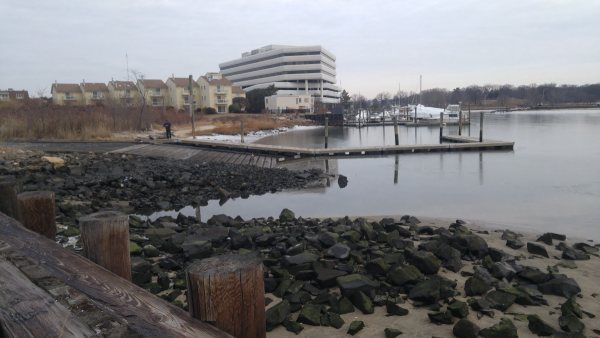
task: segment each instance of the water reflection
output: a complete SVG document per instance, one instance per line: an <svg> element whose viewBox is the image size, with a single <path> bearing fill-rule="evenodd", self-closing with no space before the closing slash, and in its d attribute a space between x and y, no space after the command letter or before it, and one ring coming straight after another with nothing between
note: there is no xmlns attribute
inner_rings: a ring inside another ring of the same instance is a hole
<svg viewBox="0 0 600 338"><path fill-rule="evenodd" d="M394 179L394 184L397 185L398 183L398 175L399 159L399 155L397 154L393 157L395 157L395 162Z"/></svg>

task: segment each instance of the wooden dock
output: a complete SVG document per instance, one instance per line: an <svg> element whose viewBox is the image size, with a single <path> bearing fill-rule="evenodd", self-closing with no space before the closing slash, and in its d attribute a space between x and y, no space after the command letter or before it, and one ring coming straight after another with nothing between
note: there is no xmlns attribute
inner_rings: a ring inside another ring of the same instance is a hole
<svg viewBox="0 0 600 338"><path fill-rule="evenodd" d="M185 147L177 146L178 143L170 144L151 144L145 143L111 151L111 153L129 154L133 155L165 158L177 160L188 160L196 163L211 162L216 162L236 164L251 164L265 168L274 168L277 164L277 157L265 154L255 155L253 160L252 153L220 149L218 150L200 149L195 147Z"/></svg>

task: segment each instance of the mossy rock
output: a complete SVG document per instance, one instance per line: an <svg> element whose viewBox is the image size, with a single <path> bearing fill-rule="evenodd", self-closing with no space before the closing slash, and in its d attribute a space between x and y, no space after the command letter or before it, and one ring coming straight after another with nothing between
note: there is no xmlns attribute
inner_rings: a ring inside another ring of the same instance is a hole
<svg viewBox="0 0 600 338"><path fill-rule="evenodd" d="M283 326L285 327L287 331L295 333L297 336L304 328L304 326L297 322L287 320L283 322Z"/></svg>
<svg viewBox="0 0 600 338"><path fill-rule="evenodd" d="M560 316L559 319L559 325L562 330L568 332L577 333L581 333L585 327L585 326L577 317L577 316L572 313L568 313L570 314Z"/></svg>
<svg viewBox="0 0 600 338"><path fill-rule="evenodd" d="M184 307L183 303L179 300L174 300L176 301L172 301L171 304L180 308L183 309Z"/></svg>
<svg viewBox="0 0 600 338"><path fill-rule="evenodd" d="M150 293L155 294L156 294L162 291L163 290L161 285L157 283L149 283L144 286Z"/></svg>
<svg viewBox="0 0 600 338"><path fill-rule="evenodd" d="M429 313L428 312L428 316L432 322L442 324L450 324L448 325L454 324L453 319L451 312L446 310L447 311L440 311Z"/></svg>
<svg viewBox="0 0 600 338"><path fill-rule="evenodd" d="M467 303L456 300L452 301L447 307L447 309L451 312L454 317L461 318L465 318L468 316L469 312Z"/></svg>
<svg viewBox="0 0 600 338"><path fill-rule="evenodd" d="M283 301L275 305L267 310L265 315L267 328L272 328L277 326L284 322L287 318L288 314L290 314L291 310L290 308L290 304L287 300L283 300Z"/></svg>
<svg viewBox="0 0 600 338"><path fill-rule="evenodd" d="M351 313L355 311L355 309L352 303L348 298L344 297L334 306L328 309L328 312L332 312L341 315L348 313Z"/></svg>
<svg viewBox="0 0 600 338"><path fill-rule="evenodd" d="M484 329L479 332L479 336L486 338L518 338L517 328L514 324L510 319L504 318L499 323L488 328Z"/></svg>
<svg viewBox="0 0 600 338"><path fill-rule="evenodd" d="M134 242L130 242L130 254L132 255L136 255L140 253L141 252L141 248L138 244Z"/></svg>
<svg viewBox="0 0 600 338"><path fill-rule="evenodd" d="M63 235L68 237L72 237L80 234L80 230L72 227L68 227L67 229L63 231Z"/></svg>
<svg viewBox="0 0 600 338"><path fill-rule="evenodd" d="M461 318L454 326L453 329L453 333L456 337L461 338L476 338L480 330L479 326L469 320L465 318Z"/></svg>
<svg viewBox="0 0 600 338"><path fill-rule="evenodd" d="M393 315L402 316L408 315L409 312L410 311L397 305L391 302L388 302L386 305L386 310L389 315Z"/></svg>
<svg viewBox="0 0 600 338"><path fill-rule="evenodd" d="M579 318L582 318L582 310L573 298L569 298L566 302L562 304L561 309L562 315L564 315L573 314Z"/></svg>
<svg viewBox="0 0 600 338"><path fill-rule="evenodd" d="M339 314L332 312L328 312L329 320L329 325L334 328L339 329L345 324L345 322L341 317Z"/></svg>
<svg viewBox="0 0 600 338"><path fill-rule="evenodd" d="M185 290L187 289L187 284L185 279L180 279L176 281L173 286L174 289Z"/></svg>
<svg viewBox="0 0 600 338"><path fill-rule="evenodd" d="M529 315L528 318L529 323L528 327L532 333L541 336L550 336L556 333L556 329L551 326L545 322L537 315Z"/></svg>
<svg viewBox="0 0 600 338"><path fill-rule="evenodd" d="M403 334L403 332L397 329L387 328L384 330L385 338L394 338L399 336L399 335Z"/></svg>
<svg viewBox="0 0 600 338"><path fill-rule="evenodd" d="M374 308L373 304L368 296L366 296L363 292L359 291L352 296L352 304L357 308L364 314L373 314L374 312Z"/></svg>
<svg viewBox="0 0 600 338"><path fill-rule="evenodd" d="M365 327L364 322L360 321L353 321L350 325L347 333L353 336L360 331Z"/></svg>
<svg viewBox="0 0 600 338"><path fill-rule="evenodd" d="M302 309L296 321L299 323L302 323L315 326L321 326L321 310L322 306L314 304L306 304Z"/></svg>

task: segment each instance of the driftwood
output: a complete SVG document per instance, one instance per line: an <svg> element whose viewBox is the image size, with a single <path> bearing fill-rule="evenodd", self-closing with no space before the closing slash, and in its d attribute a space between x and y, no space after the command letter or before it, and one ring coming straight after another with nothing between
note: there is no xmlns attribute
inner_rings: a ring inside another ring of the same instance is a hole
<svg viewBox="0 0 600 338"><path fill-rule="evenodd" d="M0 238L22 254L47 270L56 278L79 291L94 301L94 305L109 316L119 321L126 321L132 330L145 337L165 338L170 337L233 337L208 324L191 317L186 312L86 259L65 249L60 245L49 239L25 228L18 222L0 212Z"/></svg>
<svg viewBox="0 0 600 338"><path fill-rule="evenodd" d="M53 191L35 191L33 192L27 192L17 195L17 199L20 222L27 228L52 240L55 240L56 234L55 209L55 196Z"/></svg>
<svg viewBox="0 0 600 338"><path fill-rule="evenodd" d="M259 258L242 255L225 255L206 259L194 262L188 269L186 274L190 315L196 318L213 323L216 327L239 338L262 338L266 337L265 301L262 262Z"/></svg>

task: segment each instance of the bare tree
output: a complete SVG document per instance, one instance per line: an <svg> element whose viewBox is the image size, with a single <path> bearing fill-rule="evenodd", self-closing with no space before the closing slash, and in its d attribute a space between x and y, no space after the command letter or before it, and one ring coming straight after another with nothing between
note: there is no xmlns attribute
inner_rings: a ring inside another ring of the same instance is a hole
<svg viewBox="0 0 600 338"><path fill-rule="evenodd" d="M138 96L136 101L138 110L140 114L139 125L139 130L142 131L142 122L144 114L145 109L148 104L148 101L150 97L150 91L142 84L145 78L145 74L142 73L134 69L133 68L130 72L135 82L135 85L138 91Z"/></svg>

